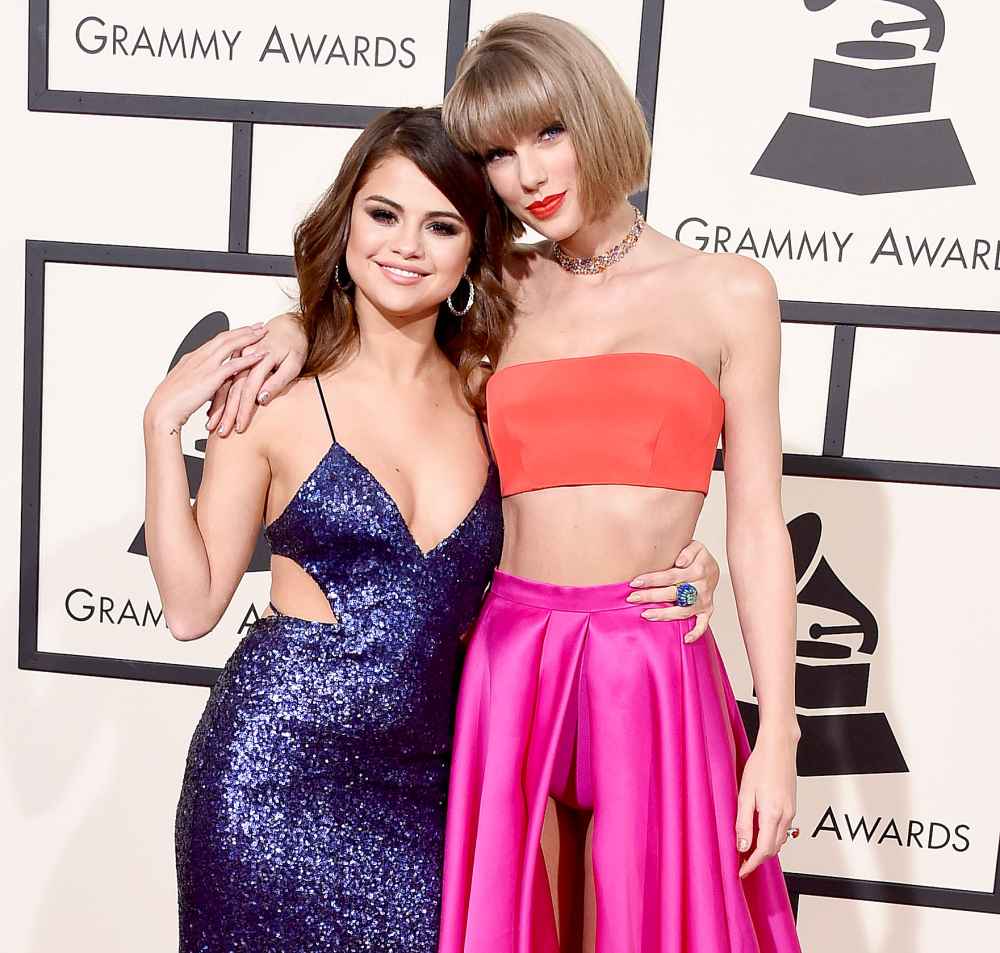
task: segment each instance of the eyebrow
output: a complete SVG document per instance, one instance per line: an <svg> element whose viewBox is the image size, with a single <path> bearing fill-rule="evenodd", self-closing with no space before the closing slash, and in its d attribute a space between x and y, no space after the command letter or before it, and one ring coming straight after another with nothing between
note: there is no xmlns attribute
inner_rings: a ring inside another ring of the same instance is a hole
<svg viewBox="0 0 1000 953"><path fill-rule="evenodd" d="M403 206L396 202L382 195L370 195L365 198L365 201L377 201L385 204L395 209L400 212L404 212ZM456 220L464 225L464 219L459 215L451 211L440 210L428 212L424 218L446 217Z"/></svg>

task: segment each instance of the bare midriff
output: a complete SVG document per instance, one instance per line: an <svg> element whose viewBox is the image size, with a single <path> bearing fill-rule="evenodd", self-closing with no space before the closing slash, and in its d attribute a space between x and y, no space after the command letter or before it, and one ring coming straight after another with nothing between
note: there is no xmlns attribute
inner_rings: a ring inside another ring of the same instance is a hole
<svg viewBox="0 0 1000 953"><path fill-rule="evenodd" d="M691 540L705 497L701 492L616 484L612 485L560 486L528 491L506 497L503 502L504 542L499 569L518 576L557 585L597 585L627 581L644 572L671 567L684 546Z"/></svg>

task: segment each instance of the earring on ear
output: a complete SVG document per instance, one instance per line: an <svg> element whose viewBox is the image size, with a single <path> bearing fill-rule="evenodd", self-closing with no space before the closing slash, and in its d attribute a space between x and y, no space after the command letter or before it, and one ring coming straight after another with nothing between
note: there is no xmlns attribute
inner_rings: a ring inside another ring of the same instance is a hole
<svg viewBox="0 0 1000 953"><path fill-rule="evenodd" d="M335 266L334 279L335 283L340 290L344 292L348 291L354 284L348 271L348 279L343 281L340 275L341 261L339 258ZM347 270L345 263L345 271Z"/></svg>
<svg viewBox="0 0 1000 953"><path fill-rule="evenodd" d="M466 315L471 309L475 299L475 287L471 279L466 273L463 277L468 283L469 289L467 302L462 310L457 309L452 301L452 297L454 291L447 297L447 305L452 314L458 317Z"/></svg>

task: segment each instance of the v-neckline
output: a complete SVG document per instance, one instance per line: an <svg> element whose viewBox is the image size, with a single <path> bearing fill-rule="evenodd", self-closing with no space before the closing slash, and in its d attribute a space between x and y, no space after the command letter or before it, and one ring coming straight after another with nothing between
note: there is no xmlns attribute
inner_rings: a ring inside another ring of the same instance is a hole
<svg viewBox="0 0 1000 953"><path fill-rule="evenodd" d="M386 487L374 474L371 469L337 439L321 382L317 374L314 378L331 436L331 444L318 463L303 481L280 513L264 529L269 534L272 528L282 519L302 493L305 487L328 462L339 447L345 457L364 473L389 505L396 517L410 545L422 560L427 560L442 548L459 533L477 510L491 483L496 464L488 449L488 438L483 434L484 443L487 448L488 466L481 490L459 523L445 536L427 550L422 549L414 537L412 529L403 516L400 506Z"/></svg>
<svg viewBox="0 0 1000 953"><path fill-rule="evenodd" d="M389 491L366 465L341 443L334 440L310 473L305 477L280 513L265 527L265 533L270 534L275 526L284 519L305 490L307 484L323 469L338 450L365 475L387 502L401 527L412 549L424 560L431 557L457 535L477 510L490 485L496 462L490 457L485 479L478 495L460 522L444 537L428 550L423 550L417 542L409 525L404 518L397 502Z"/></svg>
<svg viewBox="0 0 1000 953"><path fill-rule="evenodd" d="M429 549L423 550L415 538L411 528L403 516L398 503L386 487L360 459L340 442L335 442L328 453L339 447L345 456L357 466L368 478L389 504L414 551L424 560L428 559L457 535L478 508L489 487L493 473L494 461L490 457L482 488L461 520L452 530Z"/></svg>

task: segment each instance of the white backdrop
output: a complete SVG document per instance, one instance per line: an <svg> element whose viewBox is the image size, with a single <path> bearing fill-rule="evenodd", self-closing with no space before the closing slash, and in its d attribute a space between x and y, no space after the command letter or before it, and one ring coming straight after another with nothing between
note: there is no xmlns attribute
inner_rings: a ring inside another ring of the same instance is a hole
<svg viewBox="0 0 1000 953"><path fill-rule="evenodd" d="M1000 817L990 704L1000 657L1000 627L991 606L996 527L1000 522L1000 432L993 421L1000 354L1000 148L988 75L1000 13L974 0L943 1L944 43L927 29L886 34L901 60L868 60L838 42L871 39L871 21L920 19L905 3L846 0L813 14L803 5L731 0L624 0L616 4L546 0L531 8L572 19L598 39L649 108L655 143L647 213L654 225L694 246L758 256L775 274L784 306L782 408L786 462L784 502L800 558L800 838L783 853L806 953L931 953L947 943L977 953L1000 944ZM156 3L152 0L16 0L5 9L0 48L0 104L8 141L2 268L12 303L0 374L8 411L0 421L10 464L2 470L4 609L11 628L0 676L5 709L0 746L0 812L8 826L3 949L18 953L176 949L172 824L186 747L213 675L266 595L266 571L249 572L220 628L201 643L178 645L166 633L142 548L141 407L189 332L264 318L287 306L292 227L333 177L347 148L375 107L437 102L465 37L522 4L496 0L332 4L295 0L259 10L234 1ZM714 626L751 728L754 695L725 575ZM724 561L722 474L718 472L698 533ZM858 83L853 103L831 101L823 64L834 63L843 86ZM191 474L199 472L196 419L183 434ZM827 144L819 158L808 156L810 136ZM858 163L848 188L837 176Z"/></svg>

